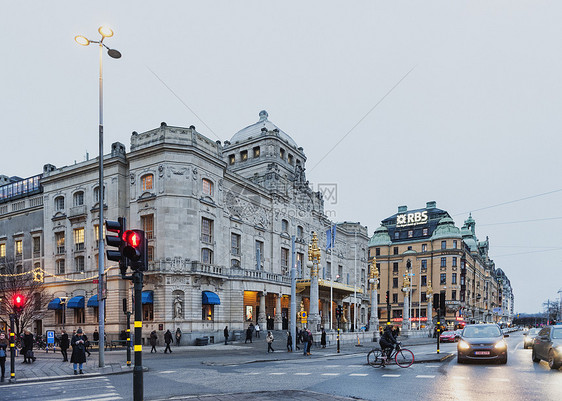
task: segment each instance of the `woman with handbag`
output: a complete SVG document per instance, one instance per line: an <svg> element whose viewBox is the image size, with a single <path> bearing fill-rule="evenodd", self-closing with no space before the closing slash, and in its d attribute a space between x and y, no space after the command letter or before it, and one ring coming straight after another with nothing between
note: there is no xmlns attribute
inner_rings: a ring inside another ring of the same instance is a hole
<svg viewBox="0 0 562 401"><path fill-rule="evenodd" d="M84 374L82 369L83 365L86 361L86 357L85 342L83 338L83 332L80 327L73 336L71 340L72 351L71 358L70 362L73 363L74 373L76 375L78 374L77 369L77 364L79 369L79 374Z"/></svg>
<svg viewBox="0 0 562 401"><path fill-rule="evenodd" d="M1 374L0 381L4 383L5 373L5 365L7 354L8 341L5 333L4 332L0 332L0 366Z"/></svg>

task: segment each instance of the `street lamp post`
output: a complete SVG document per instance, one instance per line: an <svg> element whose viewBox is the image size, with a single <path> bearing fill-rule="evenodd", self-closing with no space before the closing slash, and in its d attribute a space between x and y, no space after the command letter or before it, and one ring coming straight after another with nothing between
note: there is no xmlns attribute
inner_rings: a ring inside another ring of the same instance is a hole
<svg viewBox="0 0 562 401"><path fill-rule="evenodd" d="M91 43L97 43L99 48L99 179L98 186L99 200L98 207L99 205L98 250L99 254L98 272L99 276L98 281L99 323L99 367L105 367L104 354L105 330L104 326L105 316L105 294L103 293L104 283L104 248L103 233L104 219L103 215L104 197L104 187L103 182L104 178L103 161L103 69L102 56L104 46L108 51L108 55L113 58L117 59L121 57L121 53L114 49L108 47L102 42L105 38L113 36L113 31L108 27L102 26L97 29L101 36L99 41L90 40L85 37L80 35L75 37L75 41L82 46L87 46Z"/></svg>

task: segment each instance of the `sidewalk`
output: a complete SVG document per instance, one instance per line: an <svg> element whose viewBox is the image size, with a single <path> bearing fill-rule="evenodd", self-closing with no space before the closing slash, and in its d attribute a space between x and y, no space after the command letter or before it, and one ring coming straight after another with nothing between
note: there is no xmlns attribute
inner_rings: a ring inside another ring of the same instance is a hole
<svg viewBox="0 0 562 401"><path fill-rule="evenodd" d="M298 360L302 361L325 358L334 358L353 355L363 355L365 364L367 353L373 348L378 348L378 344L371 342L364 343L359 346L355 343L340 343L340 353L337 353L336 344L330 344L325 348L313 347L310 356L303 356L302 349L289 353L286 348L286 332L274 332L275 340L273 344L274 353L267 353L267 346L264 336L252 339L252 343L245 344L243 339L228 344L220 343L203 346L172 346L173 356L184 355L189 358L191 363L212 366L227 366L253 363ZM23 364L21 355L15 360L16 382L30 382L74 378L72 363L62 361L62 356L59 350L55 353L35 350L36 361L31 364ZM131 373L134 367L126 367L126 349L105 351L104 358L106 367L98 368L99 357L97 352L92 352L83 368L85 374L78 377L87 377L114 374ZM422 346L435 343L435 339L423 338L401 339L403 347L410 348L415 356L415 363L437 362L444 361L454 355L450 353L427 352L427 347ZM156 354L150 354L150 346L143 347L143 364L146 368L152 358L168 358L163 353L164 346L158 345ZM9 384L10 372L10 356L6 361L6 381L0 385ZM134 353L131 356L134 361Z"/></svg>

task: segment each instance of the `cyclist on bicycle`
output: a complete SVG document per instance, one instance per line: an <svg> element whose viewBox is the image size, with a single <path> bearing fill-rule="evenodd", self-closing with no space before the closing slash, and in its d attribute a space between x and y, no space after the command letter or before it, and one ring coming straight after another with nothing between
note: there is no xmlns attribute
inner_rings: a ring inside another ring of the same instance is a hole
<svg viewBox="0 0 562 401"><path fill-rule="evenodd" d="M380 338L379 343L384 354L386 350L386 354L389 359L394 348L394 345L397 344L397 340L393 334L392 329L390 325L387 325L384 330L383 334Z"/></svg>

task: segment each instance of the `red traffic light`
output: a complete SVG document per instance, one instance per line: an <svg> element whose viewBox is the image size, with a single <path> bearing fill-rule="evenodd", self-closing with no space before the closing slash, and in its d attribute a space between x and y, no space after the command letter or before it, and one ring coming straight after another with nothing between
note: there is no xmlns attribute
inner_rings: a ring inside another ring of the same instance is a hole
<svg viewBox="0 0 562 401"><path fill-rule="evenodd" d="M19 294L15 294L13 299L14 301L14 306L18 307L22 307L23 305L25 300L23 295Z"/></svg>
<svg viewBox="0 0 562 401"><path fill-rule="evenodd" d="M127 232L126 230L123 236L123 240L130 246L134 248L138 248L141 244L141 237L136 231L132 230L128 230Z"/></svg>

